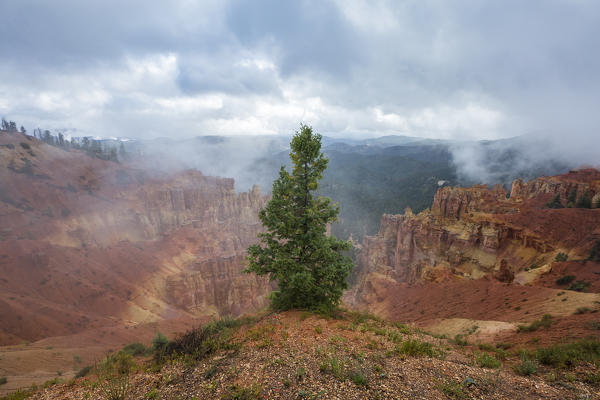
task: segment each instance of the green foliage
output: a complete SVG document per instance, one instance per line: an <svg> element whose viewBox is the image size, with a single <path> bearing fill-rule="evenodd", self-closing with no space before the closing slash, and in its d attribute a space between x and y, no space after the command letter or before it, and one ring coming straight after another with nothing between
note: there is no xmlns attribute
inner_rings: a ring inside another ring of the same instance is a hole
<svg viewBox="0 0 600 400"><path fill-rule="evenodd" d="M549 208L557 209L559 208L563 208L563 206L560 199L560 195L558 193L551 201L546 204L546 207Z"/></svg>
<svg viewBox="0 0 600 400"><path fill-rule="evenodd" d="M440 355L440 352L430 343L421 341L414 339L410 339L396 346L396 351L401 354L404 354L410 356L422 356L435 357Z"/></svg>
<svg viewBox="0 0 600 400"><path fill-rule="evenodd" d="M452 381L446 381L438 384L438 389L443 393L449 398L454 399L463 399L468 398L467 392L465 390L463 384Z"/></svg>
<svg viewBox="0 0 600 400"><path fill-rule="evenodd" d="M573 188L570 193L567 199L567 202L571 204L571 208L576 202L577 196L577 189L575 188Z"/></svg>
<svg viewBox="0 0 600 400"><path fill-rule="evenodd" d="M587 260L591 261L600 262L600 241L596 241L594 245L592 247L590 251L590 253Z"/></svg>
<svg viewBox="0 0 600 400"><path fill-rule="evenodd" d="M0 377L0 385L3 385L7 383L7 379L4 375L3 377Z"/></svg>
<svg viewBox="0 0 600 400"><path fill-rule="evenodd" d="M585 290L589 285L590 287L590 282L585 281L581 280L582 281L577 281L570 285L567 289L567 290L571 290L581 292L585 291Z"/></svg>
<svg viewBox="0 0 600 400"><path fill-rule="evenodd" d="M588 192L586 191L581 198L577 201L576 206L578 208L591 208L592 206L592 202Z"/></svg>
<svg viewBox="0 0 600 400"><path fill-rule="evenodd" d="M152 388L145 396L145 399L151 400L158 399L160 395L159 394L156 388Z"/></svg>
<svg viewBox="0 0 600 400"><path fill-rule="evenodd" d="M571 275L564 275L556 280L556 284L559 285L565 285L571 283L574 279L575 281L575 276Z"/></svg>
<svg viewBox="0 0 600 400"><path fill-rule="evenodd" d="M270 279L277 282L278 290L272 293L272 308L283 310L294 308L301 308L319 311L330 311L337 306L344 289L348 287L347 278L352 268L352 260L341 253L351 248L350 242L338 240L333 236L326 236L327 224L336 221L339 210L338 205L332 205L330 199L314 195L329 160L321 153L321 135L313 133L312 128L301 124L301 129L292 139L290 156L293 163L292 174L288 173L283 165L280 170L279 178L273 182L272 198L264 209L260 211L259 216L267 232L258 234L261 242L248 248L248 266L245 272L253 272L259 275L269 275Z"/></svg>
<svg viewBox="0 0 600 400"><path fill-rule="evenodd" d="M92 367L90 366L86 366L82 368L76 373L75 378L79 378L84 377L89 374L92 369Z"/></svg>
<svg viewBox="0 0 600 400"><path fill-rule="evenodd" d="M362 370L358 369L349 372L348 376L349 378L355 385L360 386L368 386L368 381Z"/></svg>
<svg viewBox="0 0 600 400"><path fill-rule="evenodd" d="M98 378L98 383L104 398L108 400L125 400L130 389L129 380L129 375L135 365L130 355L121 351L115 355L108 356L101 364L97 366L96 371Z"/></svg>
<svg viewBox="0 0 600 400"><path fill-rule="evenodd" d="M456 334L453 340L450 341L455 344L460 346L464 346L468 345L468 342L464 335L460 334Z"/></svg>
<svg viewBox="0 0 600 400"><path fill-rule="evenodd" d="M494 368L492 369L498 368L501 366L501 362L498 360L493 356L487 353L483 352L479 353L480 352L476 352L475 355L476 361L478 366L486 368Z"/></svg>
<svg viewBox="0 0 600 400"><path fill-rule="evenodd" d="M594 363L600 361L600 341L595 338L591 339L586 339L567 344L554 345L546 348L540 348L536 350L535 355L537 360L542 364L557 367L562 367L573 366L581 362L587 362Z"/></svg>
<svg viewBox="0 0 600 400"><path fill-rule="evenodd" d="M549 328L552 323L552 316L549 314L544 314L540 320L537 320L528 325L519 325L517 329L517 332L532 332L537 330L542 327L545 328Z"/></svg>
<svg viewBox="0 0 600 400"><path fill-rule="evenodd" d="M201 327L190 330L181 336L165 345L164 353L155 353L155 359L160 362L165 357L176 355L185 355L197 360L202 359L221 349L228 349L235 346L229 342L233 331L250 320L244 319L235 319L226 318L213 321Z"/></svg>
<svg viewBox="0 0 600 400"><path fill-rule="evenodd" d="M224 395L223 399L228 400L257 400L261 398L262 389L260 385L254 385L248 387L244 387L236 385L230 386L226 395Z"/></svg>
<svg viewBox="0 0 600 400"><path fill-rule="evenodd" d="M126 353L132 356L138 356L147 354L148 350L144 344L138 342L134 342L124 346L122 350ZM161 335L163 337L158 337L159 333L155 339L157 342L157 346L162 347L168 343L168 339ZM154 346L154 341L153 344Z"/></svg>
<svg viewBox="0 0 600 400"><path fill-rule="evenodd" d="M32 396L32 391L30 390L20 390L20 389L12 393L2 397L1 400L23 400L28 398Z"/></svg>
<svg viewBox="0 0 600 400"><path fill-rule="evenodd" d="M339 380L342 381L346 378L346 368L344 360L334 355L326 357L322 359L319 365L320 372L326 372L331 374Z"/></svg>
<svg viewBox="0 0 600 400"><path fill-rule="evenodd" d="M537 372L537 366L535 362L525 355L521 355L521 362L513 367L513 370L519 375L524 376L528 376L533 374Z"/></svg>
<svg viewBox="0 0 600 400"><path fill-rule="evenodd" d="M168 345L169 341L167 337L158 331L152 341L152 351L155 352L160 351L166 347Z"/></svg>
<svg viewBox="0 0 600 400"><path fill-rule="evenodd" d="M556 255L555 260L557 262L562 262L567 261L568 257L568 255L566 253L560 252Z"/></svg>

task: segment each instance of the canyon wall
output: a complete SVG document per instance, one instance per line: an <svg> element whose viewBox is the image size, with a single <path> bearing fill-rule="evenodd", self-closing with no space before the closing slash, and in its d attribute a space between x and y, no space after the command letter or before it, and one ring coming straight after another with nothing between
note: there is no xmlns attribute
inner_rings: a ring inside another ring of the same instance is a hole
<svg viewBox="0 0 600 400"><path fill-rule="evenodd" d="M408 209L402 215L383 215L377 236L366 237L360 247L356 276L358 284L344 298L349 304L366 305L382 301L381 288L396 284L413 285L481 279L491 279L502 282L528 284L540 274L549 271L557 254L562 251L572 259L585 259L595 241L600 240L600 210L579 208L548 209L547 204L558 194L564 206L571 192L576 191L578 200L584 195L596 200L600 191L600 171L592 169L583 169L555 177L544 177L526 182L517 179L513 184L510 196L499 186L489 189L482 184L468 188L440 188L435 196L431 208L415 215Z"/></svg>
<svg viewBox="0 0 600 400"><path fill-rule="evenodd" d="M170 318L196 318L223 315L238 315L265 307L272 286L266 279L242 273L246 248L254 242L261 229L258 212L268 200L256 186L248 192L236 194L233 179L205 176L198 171L166 173L138 169L132 166L92 158L78 150L66 151L50 146L25 135L0 132L0 321L0 342L9 343L54 335L71 333L116 322L135 324Z"/></svg>

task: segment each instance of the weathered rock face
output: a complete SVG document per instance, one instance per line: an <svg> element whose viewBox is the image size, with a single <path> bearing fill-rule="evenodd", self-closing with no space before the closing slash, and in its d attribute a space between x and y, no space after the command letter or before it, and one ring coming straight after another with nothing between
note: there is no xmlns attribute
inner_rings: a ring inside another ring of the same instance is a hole
<svg viewBox="0 0 600 400"><path fill-rule="evenodd" d="M402 215L383 215L378 235L364 238L358 262L358 285L345 298L352 303L369 303L374 297L375 279L381 282L409 284L483 278L488 278L511 283L520 272L551 263L559 251L583 257L595 239L600 238L600 211L587 209L548 209L545 204L557 194L568 196L574 188L582 195L594 196L600 184L600 171L587 169L556 177L544 177L525 183L520 180L515 181L509 199L505 190L498 186L491 190L479 185L469 188L442 188L435 195L432 208L415 215L409 209Z"/></svg>
<svg viewBox="0 0 600 400"><path fill-rule="evenodd" d="M0 133L0 276L0 303L7 302L0 312L1 321L13 321L0 327L0 343L75 332L111 320L146 322L167 318L180 318L230 314L235 315L256 310L267 305L266 297L272 288L267 279L242 273L246 248L257 240L257 234L262 228L257 213L268 200L256 186L249 192L236 194L233 179L203 176L199 171L187 171L170 175L147 172L123 165L90 158L78 151L66 152L22 135ZM32 322L31 326L21 323L23 314ZM35 292L35 308L30 302ZM52 322L44 313L53 315Z"/></svg>
<svg viewBox="0 0 600 400"><path fill-rule="evenodd" d="M580 169L582 170L571 171L567 174L554 177L542 177L525 183L520 179L515 180L512 185L510 198L516 201L522 201L538 197L544 194L548 194L553 196L560 195L561 202L566 205L570 195L574 190L576 193L576 199L580 199L586 192L590 199L594 197L600 192L600 172L595 169Z"/></svg>

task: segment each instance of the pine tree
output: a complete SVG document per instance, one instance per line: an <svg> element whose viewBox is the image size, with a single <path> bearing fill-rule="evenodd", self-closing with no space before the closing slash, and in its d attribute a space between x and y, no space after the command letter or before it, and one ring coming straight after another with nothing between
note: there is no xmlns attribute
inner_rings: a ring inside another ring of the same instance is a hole
<svg viewBox="0 0 600 400"><path fill-rule="evenodd" d="M546 207L549 208L555 208L553 209L563 208L562 204L560 200L560 194L557 194L551 201L546 204Z"/></svg>
<svg viewBox="0 0 600 400"><path fill-rule="evenodd" d="M245 272L253 272L259 275L269 275L270 279L277 282L278 290L272 293L272 306L276 309L285 309L298 308L329 312L337 306L343 292L347 287L347 278L352 268L352 260L341 253L351 248L351 242L339 240L326 234L327 224L336 221L340 208L328 198L315 196L319 181L328 164L328 160L321 152L321 134L313 134L312 128L302 124L300 130L292 139L290 156L293 163L292 174L288 173L283 165L280 170L279 178L274 181L271 200L258 215L267 232L259 234L260 243L248 247L248 266Z"/></svg>

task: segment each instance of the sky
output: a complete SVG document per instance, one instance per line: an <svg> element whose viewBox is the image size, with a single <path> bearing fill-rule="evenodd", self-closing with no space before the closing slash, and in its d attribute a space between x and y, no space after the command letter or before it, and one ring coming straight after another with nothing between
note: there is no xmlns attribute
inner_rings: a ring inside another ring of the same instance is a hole
<svg viewBox="0 0 600 400"><path fill-rule="evenodd" d="M328 136L369 137L394 134L447 139L500 139L536 132L543 138L571 144L578 137L586 146L598 144L600 113L600 2L581 0L560 1L486 0L353 1L345 0L286 1L278 0L227 1L61 0L1 0L0 11L0 115L32 129L75 129L82 134L144 138L166 137L183 138L201 135L291 134L303 121Z"/></svg>

